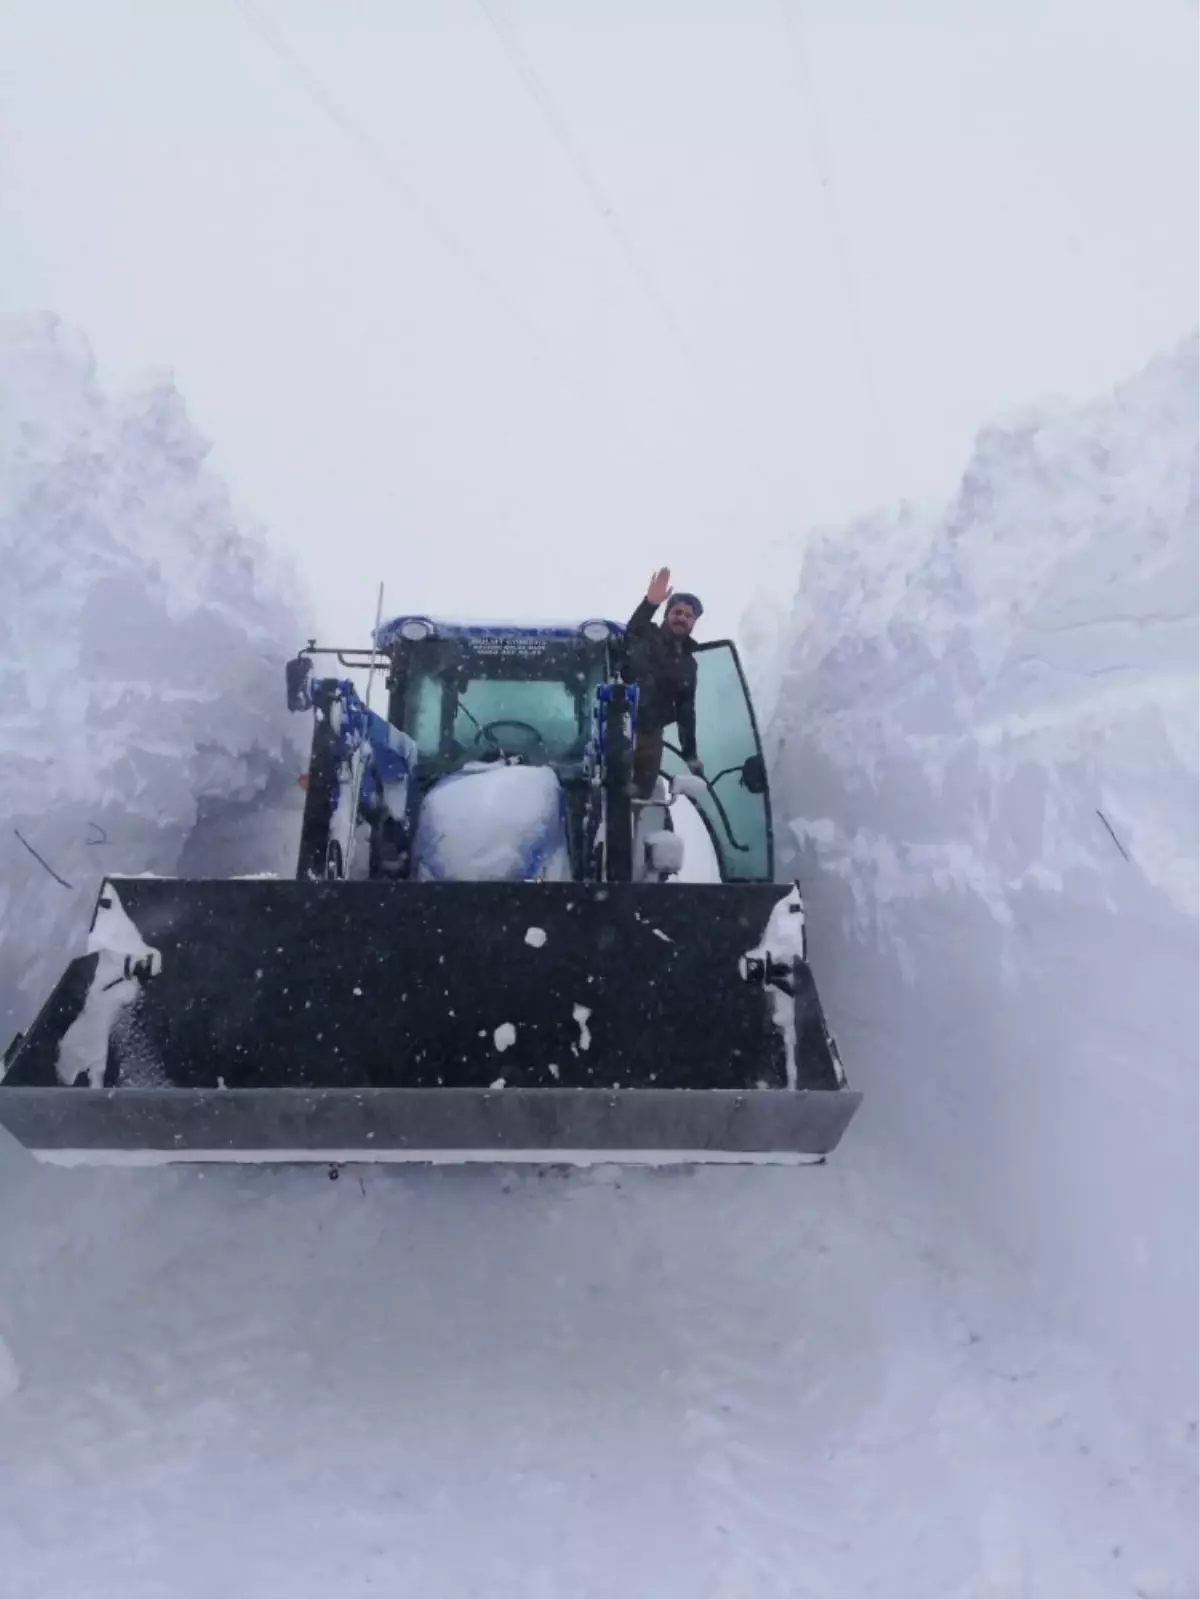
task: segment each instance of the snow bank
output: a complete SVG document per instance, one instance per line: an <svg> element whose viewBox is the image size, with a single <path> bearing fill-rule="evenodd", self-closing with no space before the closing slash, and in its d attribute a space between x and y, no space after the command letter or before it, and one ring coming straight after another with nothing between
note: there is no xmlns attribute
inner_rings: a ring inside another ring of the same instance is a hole
<svg viewBox="0 0 1200 1600"><path fill-rule="evenodd" d="M955 499L940 517L876 517L811 545L805 558L785 648L758 616L758 659L778 702L769 731L784 869L804 878L817 974L851 1080L868 1093L854 1138L923 1176L940 1205L971 1223L978 1245L1010 1264L1036 1299L1104 1356L1128 1404L1153 1430L1153 1450L1194 1462L1197 1403L1197 342L1192 338L1095 405L1026 415L982 433Z"/></svg>
<svg viewBox="0 0 1200 1600"><path fill-rule="evenodd" d="M81 950L97 882L105 870L172 872L186 843L194 870L203 870L193 829L210 811L249 806L283 778L279 767L290 731L284 704L282 663L306 634L291 575L237 522L222 483L205 464L206 449L169 378L115 399L103 393L86 343L49 315L0 321L0 562L6 603L0 609L0 1044L28 1022L62 969L65 953Z"/></svg>

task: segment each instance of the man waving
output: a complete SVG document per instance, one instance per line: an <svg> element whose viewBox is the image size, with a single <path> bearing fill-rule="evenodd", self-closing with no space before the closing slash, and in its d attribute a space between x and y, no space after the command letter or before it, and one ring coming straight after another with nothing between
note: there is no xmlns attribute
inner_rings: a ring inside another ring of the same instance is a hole
<svg viewBox="0 0 1200 1600"><path fill-rule="evenodd" d="M695 695L697 674L692 633L704 607L695 595L671 589L671 571L665 567L654 574L643 599L628 622L626 671L639 690L633 776L635 794L641 799L650 799L661 767L664 729L674 723L678 727L680 751L691 772L703 773L696 746ZM666 602L666 612L661 624L655 622L655 612Z"/></svg>

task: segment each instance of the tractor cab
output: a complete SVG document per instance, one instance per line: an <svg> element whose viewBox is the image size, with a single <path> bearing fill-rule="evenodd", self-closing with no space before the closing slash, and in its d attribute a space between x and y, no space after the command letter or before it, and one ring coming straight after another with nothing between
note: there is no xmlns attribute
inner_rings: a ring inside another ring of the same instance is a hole
<svg viewBox="0 0 1200 1600"><path fill-rule="evenodd" d="M459 769L467 762L498 759L581 772L592 730L593 712L599 688L613 674L622 634L615 624L595 621L577 628L449 626L421 618L402 618L380 630L380 644L390 655L388 720L415 740L419 771L427 781Z"/></svg>
<svg viewBox="0 0 1200 1600"><path fill-rule="evenodd" d="M683 841L667 838L684 819L709 858L708 875L724 882L772 882L774 869L772 820L760 737L736 648L729 640L697 644L697 736L706 776L699 780L688 773L672 729L667 729L659 787L649 803L632 798L629 767L637 734L637 684L625 682L624 629L602 618L564 625L463 624L408 614L380 626L373 652L335 652L343 665L383 672L388 699L386 720L363 706L348 681L305 679L321 650L313 643L289 667L289 697L294 709L326 706L315 731L299 872L301 876L345 875L351 813L372 826L369 876L406 876L411 866L409 847L431 794L446 795L446 781L500 766L543 769L543 777L509 777L471 791L494 812L507 804L516 823L532 807L527 825L546 834L561 811L562 846L511 854L508 870L562 855L566 874L578 881L668 879L680 871ZM453 827L461 830L464 808L462 792L456 795ZM476 854L454 869L483 873Z"/></svg>

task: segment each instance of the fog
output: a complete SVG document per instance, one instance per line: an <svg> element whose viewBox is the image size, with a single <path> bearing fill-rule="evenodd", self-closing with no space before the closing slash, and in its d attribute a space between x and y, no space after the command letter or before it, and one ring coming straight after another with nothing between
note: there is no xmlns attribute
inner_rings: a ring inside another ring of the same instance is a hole
<svg viewBox="0 0 1200 1600"><path fill-rule="evenodd" d="M680 0L563 7L541 0L328 4L306 1L10 0L0 13L0 311L52 310L87 334L107 382L169 368L240 506L296 557L328 636L364 638L382 579L392 607L482 613L628 612L652 566L666 562L707 600L711 632L734 629L765 550L877 504L948 493L982 421L1050 393L1081 398L1111 385L1196 321L1196 8L1179 0L1057 0L1001 6L945 0Z"/></svg>

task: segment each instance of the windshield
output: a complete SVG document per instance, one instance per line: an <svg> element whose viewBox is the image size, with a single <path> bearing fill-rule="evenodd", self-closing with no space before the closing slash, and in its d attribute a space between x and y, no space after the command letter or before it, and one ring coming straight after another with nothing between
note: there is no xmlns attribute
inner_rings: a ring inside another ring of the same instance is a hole
<svg viewBox="0 0 1200 1600"><path fill-rule="evenodd" d="M450 766L495 753L519 756L532 764L569 763L580 760L590 732L595 691L605 674L605 647L527 636L515 638L501 637L423 641L406 650L399 667L392 717L415 739L424 765Z"/></svg>

